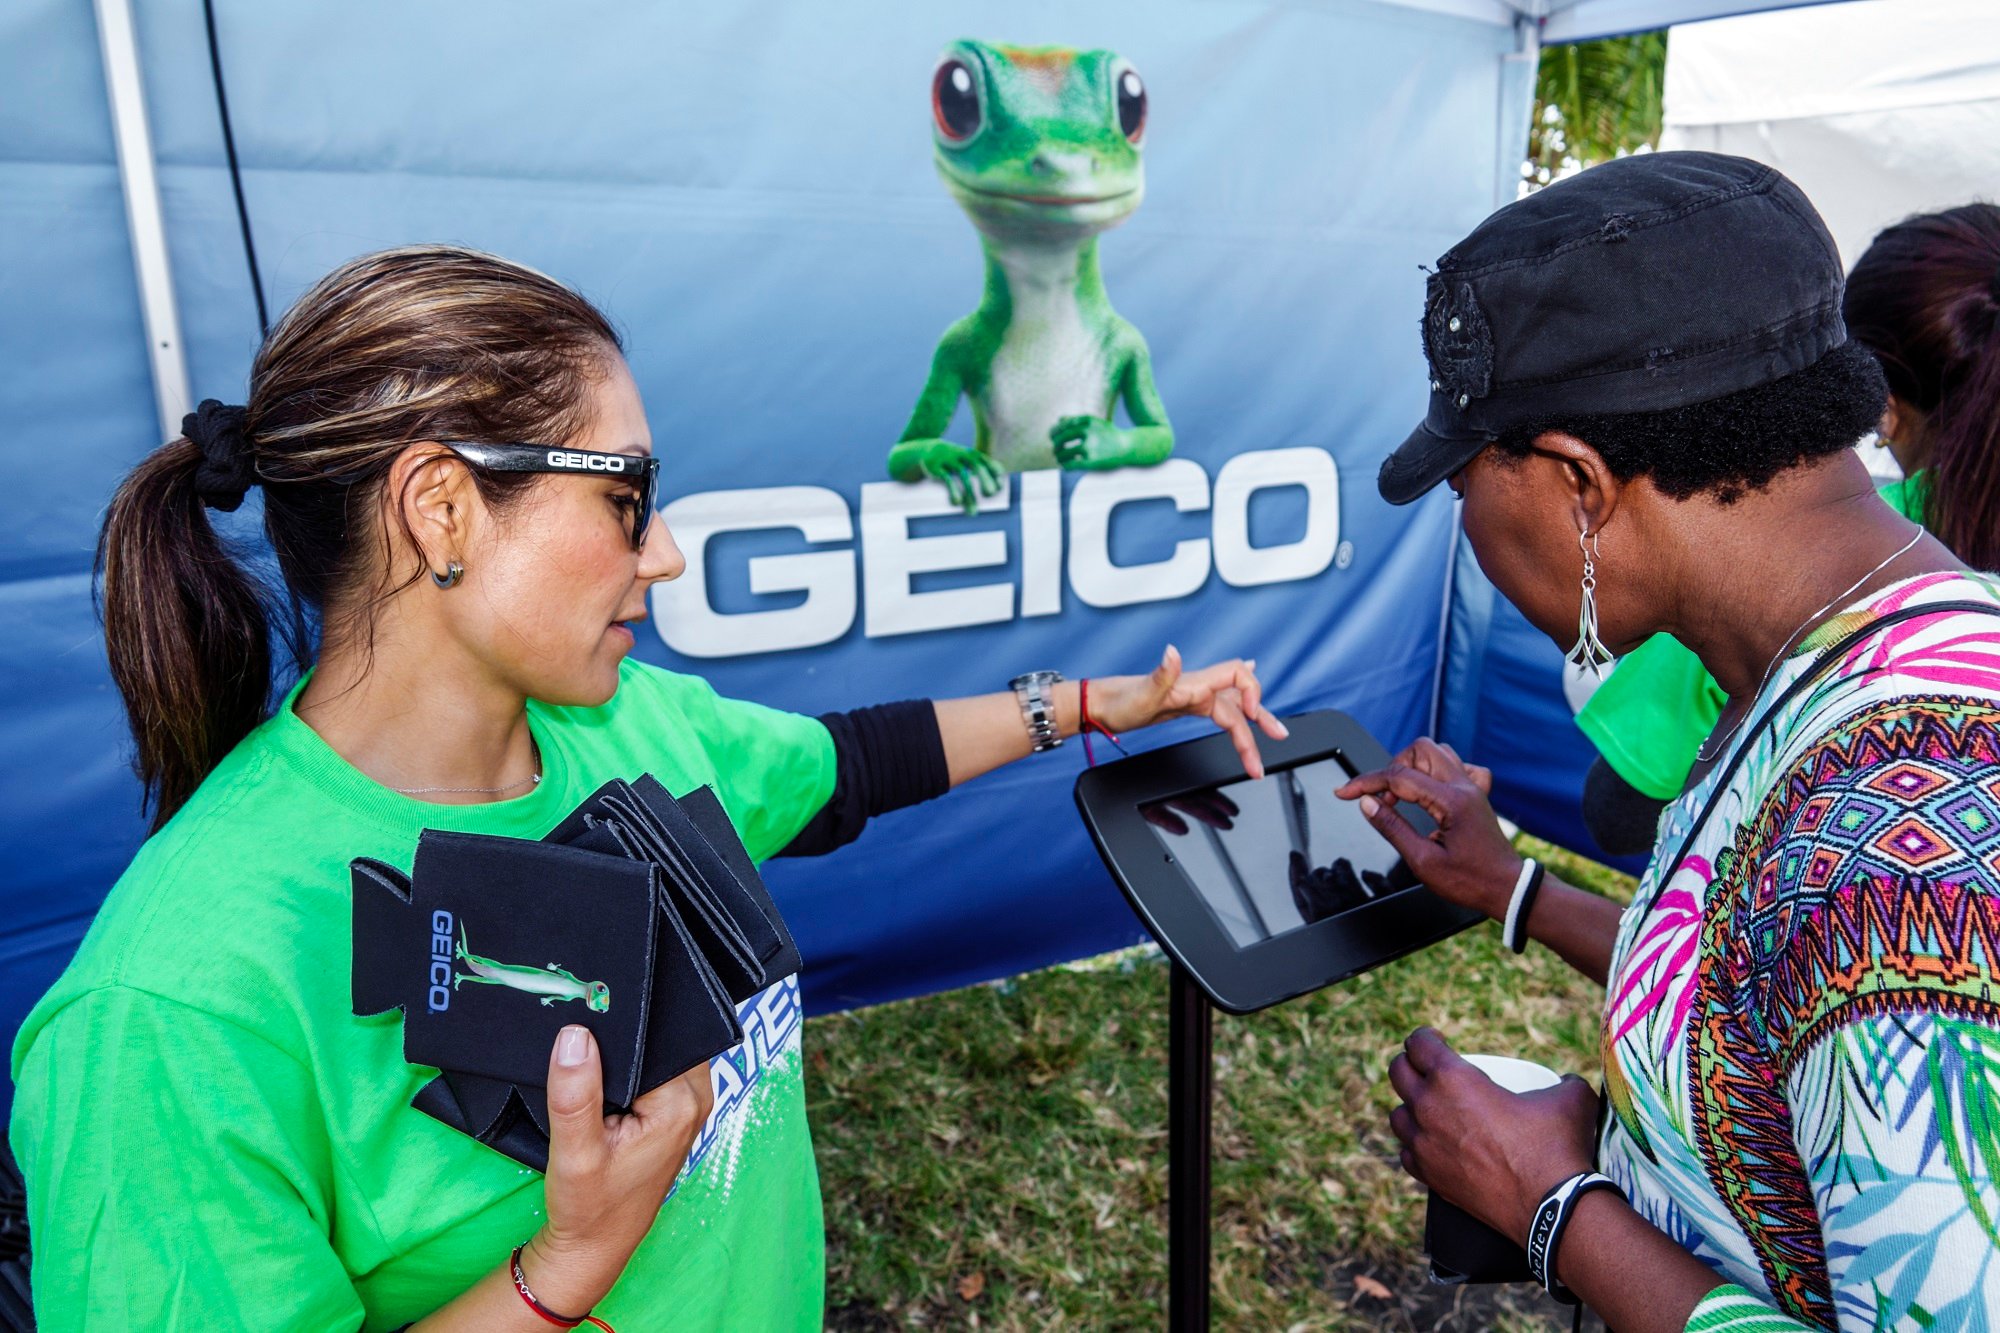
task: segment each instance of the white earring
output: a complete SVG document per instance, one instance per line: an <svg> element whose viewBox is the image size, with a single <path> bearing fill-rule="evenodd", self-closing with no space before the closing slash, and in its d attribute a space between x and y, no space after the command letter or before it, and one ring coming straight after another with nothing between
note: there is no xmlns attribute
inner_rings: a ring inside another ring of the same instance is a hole
<svg viewBox="0 0 2000 1333"><path fill-rule="evenodd" d="M1602 667L1613 660L1615 655L1606 648L1599 635L1598 613L1595 597L1595 566L1592 554L1601 559L1598 538L1588 532L1587 528L1579 532L1579 545L1583 555L1583 569L1578 640L1566 655L1566 660L1594 678L1602 677Z"/></svg>

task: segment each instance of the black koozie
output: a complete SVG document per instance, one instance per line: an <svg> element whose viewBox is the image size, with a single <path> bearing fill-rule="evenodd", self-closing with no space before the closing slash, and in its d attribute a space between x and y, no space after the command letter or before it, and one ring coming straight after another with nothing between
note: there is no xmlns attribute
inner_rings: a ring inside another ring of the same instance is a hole
<svg viewBox="0 0 2000 1333"><path fill-rule="evenodd" d="M533 1168L546 1169L549 1154L546 1079L555 1033L572 1021L591 1028L601 1051L606 1111L625 1111L637 1097L743 1041L735 1005L800 968L797 948L719 801L707 786L677 800L649 776L635 783L607 782L541 842L430 830L421 833L411 877L368 857L353 862L353 1005L356 1015L403 1009L405 1059L441 1070L412 1098L413 1107Z"/></svg>
<svg viewBox="0 0 2000 1333"><path fill-rule="evenodd" d="M531 1087L544 1083L556 1033L572 1022L590 1028L601 1051L607 1101L626 1105L636 1095L651 996L657 922L651 866L552 844L427 829L420 837L412 877L407 881L391 867L363 859L354 862L354 1010L359 1015L399 1006L404 1010L404 1055L411 1063L461 1071ZM549 911L552 893L560 890L565 911Z"/></svg>

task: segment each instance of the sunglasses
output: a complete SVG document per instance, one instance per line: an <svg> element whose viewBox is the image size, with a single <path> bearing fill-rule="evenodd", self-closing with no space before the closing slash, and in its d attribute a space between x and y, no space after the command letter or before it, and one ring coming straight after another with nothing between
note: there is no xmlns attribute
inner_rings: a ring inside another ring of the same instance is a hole
<svg viewBox="0 0 2000 1333"><path fill-rule="evenodd" d="M446 440L438 442L471 464L494 471L520 473L575 474L630 482L639 492L631 528L631 540L634 551L643 549L646 533L657 507L659 459L651 456L584 451L527 443L488 443Z"/></svg>

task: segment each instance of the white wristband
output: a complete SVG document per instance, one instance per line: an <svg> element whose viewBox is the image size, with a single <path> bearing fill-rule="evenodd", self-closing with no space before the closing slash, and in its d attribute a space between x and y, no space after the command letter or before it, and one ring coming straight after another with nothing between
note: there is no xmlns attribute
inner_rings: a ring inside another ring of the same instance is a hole
<svg viewBox="0 0 2000 1333"><path fill-rule="evenodd" d="M1503 943L1511 950L1517 953L1522 952L1523 944L1520 933L1525 924L1521 919L1528 890L1540 868L1535 858L1524 858L1508 906L1503 925Z"/></svg>

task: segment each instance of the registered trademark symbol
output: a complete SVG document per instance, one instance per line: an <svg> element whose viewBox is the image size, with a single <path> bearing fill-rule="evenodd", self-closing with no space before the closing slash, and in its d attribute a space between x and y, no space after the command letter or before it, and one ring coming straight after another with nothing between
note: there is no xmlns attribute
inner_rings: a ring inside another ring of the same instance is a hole
<svg viewBox="0 0 2000 1333"><path fill-rule="evenodd" d="M1337 569L1347 569L1351 564L1354 557L1354 550L1352 541L1341 541L1336 549L1334 562Z"/></svg>

